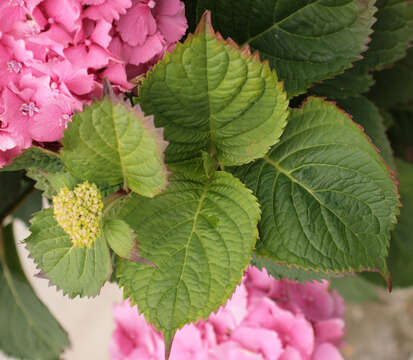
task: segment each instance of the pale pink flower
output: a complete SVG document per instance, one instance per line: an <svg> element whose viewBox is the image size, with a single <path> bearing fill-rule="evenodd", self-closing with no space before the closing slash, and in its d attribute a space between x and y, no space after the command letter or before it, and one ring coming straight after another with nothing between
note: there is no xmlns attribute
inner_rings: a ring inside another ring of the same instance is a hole
<svg viewBox="0 0 413 360"><path fill-rule="evenodd" d="M215 314L211 314L208 320L186 326L177 332L172 347L171 360L193 359L200 360L343 360L338 350L344 333L344 320L340 317L333 317L343 310L335 311L334 304L343 305L336 301L339 295L330 291L327 282L299 285L291 281L276 281L263 271L250 267L242 283L237 288L231 300ZM159 349L159 334L147 323L142 322L143 317L136 314L124 323L118 314L129 310L118 310L123 308L132 309L127 301L115 307L115 318L117 328L111 341L110 350L112 359L136 359L129 355L122 357L118 354L140 354L140 360L161 360L163 355L157 355L152 351L149 356L148 348ZM329 309L328 314L321 312L316 303L303 301L297 297L300 290L303 296L313 296L324 304L327 296L332 299L333 309ZM268 296L270 294L278 296L285 293L293 295L281 303ZM131 343L130 337L151 339L148 344ZM157 346L152 338L148 336L148 329L152 329ZM132 328L133 323L132 335L124 331L126 327ZM317 320L320 316L324 320Z"/></svg>

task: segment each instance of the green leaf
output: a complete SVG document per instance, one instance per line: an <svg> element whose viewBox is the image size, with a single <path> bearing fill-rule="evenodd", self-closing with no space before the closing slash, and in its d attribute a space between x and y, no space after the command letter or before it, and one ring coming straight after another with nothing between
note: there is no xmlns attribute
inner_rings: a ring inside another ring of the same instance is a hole
<svg viewBox="0 0 413 360"><path fill-rule="evenodd" d="M12 163L0 169L0 171L10 171L23 170L29 168L37 168L43 171L48 172L57 172L63 170L64 165L63 164L56 155L48 152L45 152L46 150L36 147L32 147L25 150L21 155L14 159Z"/></svg>
<svg viewBox="0 0 413 360"><path fill-rule="evenodd" d="M69 347L69 340L67 334L36 295L24 274L16 250L11 224L1 230L0 239L0 324L0 350L10 356L17 358L39 360L51 360L58 359L65 348Z"/></svg>
<svg viewBox="0 0 413 360"><path fill-rule="evenodd" d="M360 63L360 67L365 71L374 70L378 70L390 65L405 57L408 47L410 47L413 39L413 2L410 0L378 0L376 4L378 11L375 15L377 21L373 27L374 32L371 37L371 41L368 45L368 51L363 54L364 59Z"/></svg>
<svg viewBox="0 0 413 360"><path fill-rule="evenodd" d="M41 191L35 190L31 192L18 208L13 215L17 218L21 220L29 227L29 219L32 217L33 213L40 211L43 207L42 196Z"/></svg>
<svg viewBox="0 0 413 360"><path fill-rule="evenodd" d="M401 212L398 222L392 234L388 260L388 264L392 280L393 287L406 287L413 286L413 224L412 220L413 208L413 165L398 159L396 163L399 175L398 179L400 183L400 192L402 205ZM375 283L384 285L382 280L374 274L365 274L370 276L366 277Z"/></svg>
<svg viewBox="0 0 413 360"><path fill-rule="evenodd" d="M162 151L163 141L158 131L154 129L151 118L145 117L138 107L133 108L115 98L106 97L89 107L85 107L83 112L76 114L65 133L62 141L64 146L60 156L71 174L82 180L88 180L97 184L116 185L121 184L144 196L153 197L164 189L167 183L165 167L162 160Z"/></svg>
<svg viewBox="0 0 413 360"><path fill-rule="evenodd" d="M103 229L104 233L109 245L114 252L120 257L131 261L138 262L142 262L151 265L153 265L143 259L139 255L138 242L135 234L133 230L125 221L117 219L111 219L106 221L105 221Z"/></svg>
<svg viewBox="0 0 413 360"><path fill-rule="evenodd" d="M387 276L386 256L391 230L395 222L399 204L396 185L388 169L366 136L349 116L332 104L317 98L309 98L300 109L293 110L288 121L288 125L280 141L265 158L233 171L255 192L262 206L262 219L259 225L260 239L257 245L257 253L269 257L278 262L326 272L351 272L357 270L377 269Z"/></svg>
<svg viewBox="0 0 413 360"><path fill-rule="evenodd" d="M396 156L409 162L413 162L413 136L412 138L413 130L413 110L396 110L391 113L392 117L394 121L393 125L389 132L389 136L393 146L394 150Z"/></svg>
<svg viewBox="0 0 413 360"><path fill-rule="evenodd" d="M266 269L269 275L270 275L276 279L289 279L301 282L302 283L309 281L320 281L328 277L324 274L309 270L305 270L294 266L289 266L285 264L281 264L274 261L270 259L253 254L250 264L260 269Z"/></svg>
<svg viewBox="0 0 413 360"><path fill-rule="evenodd" d="M373 101L379 106L387 108L395 107L400 104L404 104L413 101L413 48L410 48L407 53L407 56L402 60L397 63L392 68L375 73L374 76L376 83L372 88L368 96Z"/></svg>
<svg viewBox="0 0 413 360"><path fill-rule="evenodd" d="M13 172L0 172L0 224L4 218L11 213L16 210L16 206L28 196L32 190L33 184L29 179L25 178L23 171L17 171Z"/></svg>
<svg viewBox="0 0 413 360"><path fill-rule="evenodd" d="M335 288L344 298L346 302L353 303L377 302L381 301L378 294L378 288L370 283L359 276L347 276L343 278L330 279L330 284L331 288Z"/></svg>
<svg viewBox="0 0 413 360"><path fill-rule="evenodd" d="M208 8L214 15L213 25L225 36L230 36L239 44L247 43L254 49L259 50L264 59L269 59L272 67L276 69L280 79L284 81L289 97L294 96L304 92L311 84L331 77L350 67L353 62L361 58L361 54L366 48L374 21L374 0L240 0L235 2L224 0L197 0L197 15Z"/></svg>
<svg viewBox="0 0 413 360"><path fill-rule="evenodd" d="M213 179L205 183L190 181L175 175L165 192L153 199L132 195L123 201L116 216L126 221L134 230L139 241L140 255L152 263L154 267L121 259L118 263L117 274L120 278L119 283L124 289L124 297L132 297L132 302L138 304L139 311L144 313L147 320L153 323L158 330L162 330L166 339L171 340L176 330L187 323L206 318L229 298L242 277L243 272L250 262L250 255L258 235L256 227L260 213L256 199L246 187L229 173L217 172Z"/></svg>
<svg viewBox="0 0 413 360"><path fill-rule="evenodd" d="M71 297L82 296L95 296L99 293L100 289L110 276L111 272L111 265L109 251L105 240L102 233L90 247L74 247L69 237L56 221L53 214L53 209L46 209L36 214L32 220L32 224L30 227L31 235L25 240L28 250L41 271L47 275L53 285L60 289Z"/></svg>
<svg viewBox="0 0 413 360"><path fill-rule="evenodd" d="M309 90L313 94L326 97L330 99L342 99L359 96L362 94L367 93L374 83L373 77L370 73L362 72L358 61L353 68L347 70L343 73L331 79L328 79L319 84L317 84Z"/></svg>
<svg viewBox="0 0 413 360"><path fill-rule="evenodd" d="M351 98L344 100L338 101L337 105L343 109L352 116L354 121L363 127L366 133L371 139L375 146L377 147L386 163L392 170L395 170L395 165L392 151L383 123L383 119L378 108L370 101L363 97L359 97L357 98Z"/></svg>
<svg viewBox="0 0 413 360"><path fill-rule="evenodd" d="M166 162L172 165L201 158L201 151L205 151L215 156L221 165L234 165L246 163L263 156L279 139L286 122L288 103L284 92L275 72L271 70L267 63L261 63L257 54L251 55L248 47L240 48L231 40L226 41L212 29L210 15L206 13L199 25L195 34L188 37L184 44L178 44L172 55L167 53L163 60L157 64L144 81L139 91L139 101L146 113L155 115L156 126L165 128L165 139L170 142L166 152Z"/></svg>

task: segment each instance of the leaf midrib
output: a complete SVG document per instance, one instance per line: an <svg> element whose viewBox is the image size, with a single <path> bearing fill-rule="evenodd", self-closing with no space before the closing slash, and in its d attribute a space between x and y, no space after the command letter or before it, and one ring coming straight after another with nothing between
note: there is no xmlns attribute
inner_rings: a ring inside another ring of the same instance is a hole
<svg viewBox="0 0 413 360"><path fill-rule="evenodd" d="M263 158L265 162L266 162L273 166L279 173L281 173L290 179L291 182L296 184L301 187L305 190L318 202L320 206L326 209L332 213L338 219L339 219L342 224L357 238L358 238L358 234L353 231L342 219L339 215L337 215L335 211L331 209L321 202L312 189L311 189L304 184L299 181L291 175L288 171L283 168L275 161L267 156Z"/></svg>
<svg viewBox="0 0 413 360"><path fill-rule="evenodd" d="M315 5L321 1L322 0L316 0L315 2L311 3L308 4L279 21L277 22L276 22L267 29L252 37L245 41L243 45L249 44L260 37L274 29L279 27L279 25L293 16L294 16L299 12L303 11L307 8L311 6Z"/></svg>

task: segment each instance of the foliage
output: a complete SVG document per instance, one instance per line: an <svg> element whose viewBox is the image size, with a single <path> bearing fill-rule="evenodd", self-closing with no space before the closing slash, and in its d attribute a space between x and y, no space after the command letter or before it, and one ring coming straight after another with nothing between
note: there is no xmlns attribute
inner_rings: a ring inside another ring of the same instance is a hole
<svg viewBox="0 0 413 360"><path fill-rule="evenodd" d="M164 336L168 354L175 332L185 324L207 318L230 298L250 262L277 278L304 282L331 279L333 285L355 301L375 300L377 283L404 287L412 285L413 143L413 48L413 0L243 0L235 2L220 0L186 0L186 15L190 29L186 37L161 59L153 57L149 72L137 79L138 88L125 94L105 82L103 97L85 105L73 117L59 144L44 141L37 143L0 170L0 221L10 215L27 219L28 214L40 210L40 193L52 201L52 207L35 213L25 243L43 276L69 296L96 296L107 280L117 281L127 297ZM16 307L15 328L24 333L30 346L24 349L13 340L0 342L0 348L23 358L56 358L68 342L63 331L38 300L26 280L15 282L23 276L12 250L3 246L0 279L5 284L0 290L7 307ZM90 221L87 211L55 211L53 201L59 193L67 194L86 181L96 190L83 198L84 203L102 199L103 210ZM98 235L82 247L59 224L58 218L64 215L83 231L86 223L97 225L88 232ZM41 329L46 324L55 331L48 338L36 337L37 332L26 332L29 326ZM27 324L26 311L40 317ZM6 227L2 231L12 239L11 229ZM1 307L0 316L8 316Z"/></svg>

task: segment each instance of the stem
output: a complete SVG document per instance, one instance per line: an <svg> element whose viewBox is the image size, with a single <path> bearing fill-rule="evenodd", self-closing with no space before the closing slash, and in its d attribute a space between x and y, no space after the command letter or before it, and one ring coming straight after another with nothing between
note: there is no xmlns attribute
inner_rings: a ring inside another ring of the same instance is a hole
<svg viewBox="0 0 413 360"><path fill-rule="evenodd" d="M41 147L37 146L32 146L37 149L38 149L44 153L50 155L56 156L56 157L60 158L60 154L57 152L55 152L51 150Z"/></svg>

